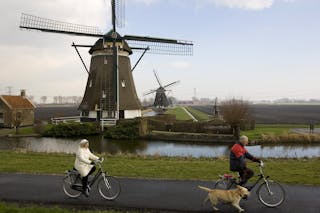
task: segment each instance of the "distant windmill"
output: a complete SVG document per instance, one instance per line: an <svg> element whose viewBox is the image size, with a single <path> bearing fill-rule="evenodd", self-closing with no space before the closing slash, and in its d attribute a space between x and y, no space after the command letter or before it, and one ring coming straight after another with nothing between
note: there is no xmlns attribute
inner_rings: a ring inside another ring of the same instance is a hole
<svg viewBox="0 0 320 213"><path fill-rule="evenodd" d="M99 120L103 118L116 120L120 118L131 118L141 116L141 104L137 96L132 74L132 72L143 56L146 52L150 53L176 55L192 55L193 49L193 42L187 41L150 37L127 35L122 36L116 32L116 27L123 27L124 23L123 17L124 0L110 0L112 9L112 28L108 33L104 34L96 27L73 24L47 19L26 14L22 14L21 19L20 28L32 30L39 30L45 32L69 34L71 35L95 37L99 38L94 45L77 45L73 43L72 45L76 50L88 74L88 78L85 93L82 101L79 107L83 116L93 120ZM77 47L85 47L90 48L91 60L90 69L88 70L79 53ZM132 69L129 57L132 53L132 50L144 51L134 67Z"/></svg>
<svg viewBox="0 0 320 213"><path fill-rule="evenodd" d="M157 93L156 94L153 106L160 109L164 109L168 107L171 104L166 95L166 91L168 91L167 89L172 86L175 85L181 81L176 81L171 83L164 86L162 86L162 84L158 75L156 71L154 69L154 74L159 85L159 88L151 90L143 95L148 95L153 93Z"/></svg>
<svg viewBox="0 0 320 213"><path fill-rule="evenodd" d="M218 103L218 99L216 96L213 108L213 114L215 118L218 118L219 116Z"/></svg>

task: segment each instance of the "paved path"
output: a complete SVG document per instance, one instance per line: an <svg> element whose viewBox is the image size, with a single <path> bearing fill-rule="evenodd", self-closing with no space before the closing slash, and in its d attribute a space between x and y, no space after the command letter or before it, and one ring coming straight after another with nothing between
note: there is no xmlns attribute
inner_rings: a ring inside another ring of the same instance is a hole
<svg viewBox="0 0 320 213"><path fill-rule="evenodd" d="M145 179L119 178L122 189L120 196L114 201L107 201L100 197L94 186L89 198L82 196L76 199L69 199L63 192L61 186L62 180L62 176L56 175L38 175L16 174L0 174L0 200L11 202L20 202L42 204L66 205L81 208L94 208L105 209L109 208L128 209L140 209L155 210L152 212L212 212L210 205L200 206L206 195L204 191L199 190L196 186L201 185L212 188L213 182L197 181L154 180ZM287 198L284 204L274 209L263 206L258 200L254 191L247 201L241 201L240 205L249 213L266 213L280 213L284 212L297 213L320 213L320 187L304 186L284 186L287 193ZM220 205L220 212L237 212L234 208L227 205Z"/></svg>
<svg viewBox="0 0 320 213"><path fill-rule="evenodd" d="M184 107L181 108L191 117L193 121L198 122L198 121L188 110Z"/></svg>

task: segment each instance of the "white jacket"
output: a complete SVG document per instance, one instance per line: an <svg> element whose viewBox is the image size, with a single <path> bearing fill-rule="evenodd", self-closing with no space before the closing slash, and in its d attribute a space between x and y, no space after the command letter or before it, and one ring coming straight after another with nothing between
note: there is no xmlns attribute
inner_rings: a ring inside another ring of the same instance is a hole
<svg viewBox="0 0 320 213"><path fill-rule="evenodd" d="M81 176L83 177L87 176L93 166L93 165L89 164L91 163L91 160L98 160L99 158L90 152L89 148L87 148L79 147L76 153L76 157L74 165L75 169L77 169Z"/></svg>

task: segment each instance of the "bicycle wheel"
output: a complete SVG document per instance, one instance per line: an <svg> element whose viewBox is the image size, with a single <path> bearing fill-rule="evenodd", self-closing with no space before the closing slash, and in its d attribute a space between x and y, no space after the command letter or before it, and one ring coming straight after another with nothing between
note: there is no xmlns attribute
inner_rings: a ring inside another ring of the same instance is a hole
<svg viewBox="0 0 320 213"><path fill-rule="evenodd" d="M100 179L98 183L98 190L101 196L106 199L109 200L113 200L117 198L119 196L121 189L119 181L115 178L111 176L105 176Z"/></svg>
<svg viewBox="0 0 320 213"><path fill-rule="evenodd" d="M73 183L69 175L66 175L63 179L63 185L62 185L64 193L68 196L72 198L76 198L80 196L81 194L81 192L77 190L71 188L71 186Z"/></svg>
<svg viewBox="0 0 320 213"><path fill-rule="evenodd" d="M232 180L228 179L221 179L217 180L217 181L214 186L214 189L221 189L225 190L235 188L236 184L234 184L234 182Z"/></svg>
<svg viewBox="0 0 320 213"><path fill-rule="evenodd" d="M283 187L278 183L274 181L270 180L268 180L268 181L261 184L257 190L258 197L261 203L268 207L276 207L280 205L284 202L285 198L285 191Z"/></svg>

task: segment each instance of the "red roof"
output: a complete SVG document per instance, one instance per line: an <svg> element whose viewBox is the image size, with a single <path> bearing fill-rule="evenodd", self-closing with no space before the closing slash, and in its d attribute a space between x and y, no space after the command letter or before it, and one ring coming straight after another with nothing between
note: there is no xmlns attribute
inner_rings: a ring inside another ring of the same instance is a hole
<svg viewBox="0 0 320 213"><path fill-rule="evenodd" d="M10 106L8 107L15 108L32 109L36 108L35 107L30 100L22 96L14 96L2 95L0 98L1 98L6 102L4 103Z"/></svg>

